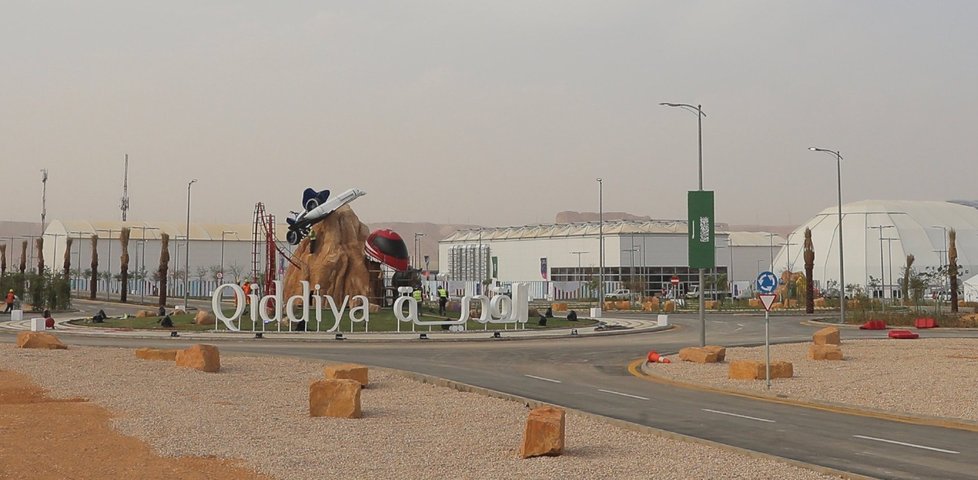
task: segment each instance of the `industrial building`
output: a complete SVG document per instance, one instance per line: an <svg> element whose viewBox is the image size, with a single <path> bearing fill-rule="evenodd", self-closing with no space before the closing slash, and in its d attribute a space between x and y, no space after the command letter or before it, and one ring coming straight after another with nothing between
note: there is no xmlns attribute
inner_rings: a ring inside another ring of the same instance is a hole
<svg viewBox="0 0 978 480"><path fill-rule="evenodd" d="M603 232L605 247L604 264L605 292L640 284L643 295L661 294L673 289L673 278L678 277L678 293L686 292L698 283L698 270L687 268L687 222L683 220L662 220L640 221L622 221L535 225L460 230L439 242L440 279L449 282L481 283L490 280L497 283L529 282L534 298L583 298L593 295L587 284L600 275L599 235ZM733 279L753 280L757 274L758 260L767 269L776 248L785 242L780 236L764 234L729 234L725 224L716 224L717 268L707 274L726 275L733 264Z"/></svg>

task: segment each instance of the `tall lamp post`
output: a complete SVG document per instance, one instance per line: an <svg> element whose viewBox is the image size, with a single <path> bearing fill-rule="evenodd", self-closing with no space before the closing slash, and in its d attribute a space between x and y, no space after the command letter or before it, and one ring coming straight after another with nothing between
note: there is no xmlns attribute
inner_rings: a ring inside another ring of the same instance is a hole
<svg viewBox="0 0 978 480"><path fill-rule="evenodd" d="M140 303L145 303L145 296L146 282L145 273L146 269L145 264L146 244L145 241L146 239L145 234L146 230L160 230L156 227L152 227L141 226L132 228L141 229L141 245L142 251L140 263L141 268L137 269L143 276L140 287Z"/></svg>
<svg viewBox="0 0 978 480"><path fill-rule="evenodd" d="M830 153L836 157L837 161L837 176L838 198L838 220L839 242L840 276L840 323L845 323L845 315L846 301L845 292L846 286L844 276L843 227L842 202L841 185L841 163L842 157L840 152L816 147L809 147L809 151Z"/></svg>
<svg viewBox="0 0 978 480"><path fill-rule="evenodd" d="M900 238L891 237L887 237L882 239L887 241L887 260L889 272L888 280L891 290L891 300L893 297L893 292L892 290L893 286L892 273L892 241L900 241Z"/></svg>
<svg viewBox="0 0 978 480"><path fill-rule="evenodd" d="M598 298L598 305L599 319L602 315L604 296L604 252L603 229L603 179L599 177L595 180L599 183L599 275Z"/></svg>
<svg viewBox="0 0 978 480"><path fill-rule="evenodd" d="M111 268L112 258L112 241L114 232L121 232L118 230L113 229L96 229L97 232L106 232L108 236L107 240L108 248L108 261L107 268L106 272L108 273L107 288L107 298L111 298L111 294L112 272Z"/></svg>
<svg viewBox="0 0 978 480"><path fill-rule="evenodd" d="M948 253L947 236L947 227L938 225L933 225L930 227L936 229L940 228L943 232L943 250L940 250L941 254L940 259L941 267L947 266L949 271L949 261L947 257ZM941 289L947 287L949 291L949 285L948 287L949 279L948 282L942 282ZM942 296L938 295L938 305L940 302ZM947 273L945 273L945 277L947 277Z"/></svg>
<svg viewBox="0 0 978 480"><path fill-rule="evenodd" d="M881 275L879 280L881 287L880 297L882 309L885 313L885 291L886 289L884 283L884 255L883 244L884 238L882 234L883 229L894 228L894 225L879 225L877 226L871 226L867 228L877 229L878 231L880 242L880 261Z"/></svg>
<svg viewBox="0 0 978 480"><path fill-rule="evenodd" d="M189 229L191 205L191 186L199 180L193 178L188 184L187 216L186 225L186 247L184 278L184 307L185 313L189 313L189 252L190 242Z"/></svg>
<svg viewBox="0 0 978 480"><path fill-rule="evenodd" d="M702 144L702 120L706 115L699 104L695 106L688 104L662 102L660 106L677 107L692 112L697 115L698 125L698 190L703 191L703 168L702 161L703 157ZM700 337L700 345L705 347L706 343L705 299L704 276L704 268L698 268L699 297L699 317L701 326ZM688 228L692 229L694 225L689 225ZM715 264L715 250L713 253Z"/></svg>

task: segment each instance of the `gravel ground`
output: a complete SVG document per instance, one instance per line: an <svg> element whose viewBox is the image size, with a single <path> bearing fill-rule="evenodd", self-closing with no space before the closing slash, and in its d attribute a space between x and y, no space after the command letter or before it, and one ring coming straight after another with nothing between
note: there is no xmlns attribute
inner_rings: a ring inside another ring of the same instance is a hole
<svg viewBox="0 0 978 480"><path fill-rule="evenodd" d="M562 457L521 460L516 458L528 409L517 403L420 383L381 370L371 369L371 386L362 392L363 420L312 418L308 416L308 382L322 377L323 362L273 357L223 356L221 373L209 374L175 367L172 363L135 360L133 350L73 347L66 351L23 350L0 344L0 368L26 373L54 397L82 396L117 413L112 426L123 433L146 440L164 456L213 456L243 460L261 472L283 479L334 478L462 478L495 479L526 478L654 478L797 479L834 478L778 462L756 459L716 448L630 431L579 415L567 414L567 447Z"/></svg>
<svg viewBox="0 0 978 480"><path fill-rule="evenodd" d="M771 345L771 361L790 361L793 365L794 378L772 380L771 394L779 394L798 399L833 402L911 414L954 418L978 421L978 404L974 400L974 394L978 389L978 339L920 339L916 340L858 340L842 341L843 361L814 361L807 358L808 344ZM652 365L649 371L666 378L724 388L767 393L765 381L728 380L729 361L742 359L765 361L765 350L763 346L751 348L727 348L725 362L721 364L697 364L678 360L678 355L672 358L674 363Z"/></svg>

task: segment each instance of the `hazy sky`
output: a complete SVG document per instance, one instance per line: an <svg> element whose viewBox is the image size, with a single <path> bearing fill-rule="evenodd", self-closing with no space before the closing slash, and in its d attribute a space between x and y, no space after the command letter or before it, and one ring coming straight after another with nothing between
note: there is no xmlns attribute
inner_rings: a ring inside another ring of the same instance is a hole
<svg viewBox="0 0 978 480"><path fill-rule="evenodd" d="M466 222L493 225L551 222L559 210L598 210L597 176L604 177L604 209L669 218L685 218L685 191L696 188L696 116L658 102L701 103L708 116L703 123L705 188L717 190L718 222L797 224L836 202L835 158L807 151L810 144L843 151L843 200L978 198L975 182L978 121L978 1L871 1L459 1L89 1L4 1L0 22L0 219L39 220L41 168L49 168L48 219L118 219L125 153L130 154L130 220L182 220L186 212L186 182L195 177L193 221L249 222L256 200L281 217L296 207L306 185L341 190L358 186L369 193L352 205L364 221Z"/></svg>

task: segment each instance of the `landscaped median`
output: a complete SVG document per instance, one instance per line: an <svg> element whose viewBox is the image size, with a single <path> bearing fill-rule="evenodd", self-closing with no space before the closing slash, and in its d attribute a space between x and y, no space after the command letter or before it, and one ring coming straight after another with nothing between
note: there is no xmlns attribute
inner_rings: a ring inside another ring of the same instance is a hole
<svg viewBox="0 0 978 480"><path fill-rule="evenodd" d="M974 400L974 393L978 388L978 339L937 339L889 340L844 340L841 346L843 360L812 360L812 343L771 345L771 361L789 361L793 366L793 378L772 379L770 391L763 380L737 380L729 378L730 363L740 360L765 361L765 347L726 348L726 361L721 363L697 363L674 360L671 364L634 362L633 374L639 370L653 380L740 394L754 395L778 401L799 402L841 408L851 407L875 416L920 417L926 423L940 424L943 418L961 428L978 431L978 404Z"/></svg>

